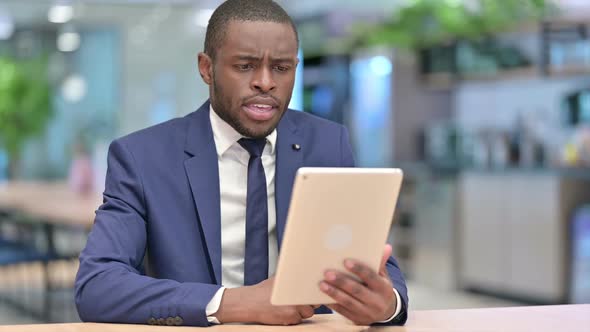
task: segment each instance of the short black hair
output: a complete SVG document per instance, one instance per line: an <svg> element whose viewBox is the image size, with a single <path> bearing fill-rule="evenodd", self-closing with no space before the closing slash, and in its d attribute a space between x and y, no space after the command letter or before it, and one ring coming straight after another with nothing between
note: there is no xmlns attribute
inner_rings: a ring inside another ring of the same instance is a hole
<svg viewBox="0 0 590 332"><path fill-rule="evenodd" d="M204 52L214 60L216 51L221 45L225 37L228 25L232 21L255 21L270 22L288 24L292 26L297 42L299 46L299 39L297 30L293 21L284 9L278 4L272 0L227 0L215 10L210 19L207 28L204 46Z"/></svg>

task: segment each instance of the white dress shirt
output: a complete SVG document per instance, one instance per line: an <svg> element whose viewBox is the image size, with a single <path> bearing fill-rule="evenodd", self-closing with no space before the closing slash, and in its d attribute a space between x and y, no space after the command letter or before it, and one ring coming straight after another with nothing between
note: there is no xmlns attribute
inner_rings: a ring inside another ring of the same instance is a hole
<svg viewBox="0 0 590 332"><path fill-rule="evenodd" d="M210 120L217 152L219 170L221 221L222 274L221 287L208 304L206 310L209 322L216 324L220 323L213 315L218 311L225 289L244 286L244 269L246 226L246 210L248 163L250 158L249 154L238 142L243 136L221 118L210 107ZM269 258L269 277L275 273L278 254L276 223L275 194L275 174L277 129L266 137L267 142L261 157L267 184ZM402 307L398 305L395 313L391 319L398 315ZM398 292L394 290L399 304L401 302Z"/></svg>

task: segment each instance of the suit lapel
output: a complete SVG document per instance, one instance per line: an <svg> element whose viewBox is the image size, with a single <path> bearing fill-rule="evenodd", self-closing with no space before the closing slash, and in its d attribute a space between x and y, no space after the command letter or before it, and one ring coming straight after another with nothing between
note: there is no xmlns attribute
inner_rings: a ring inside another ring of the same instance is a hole
<svg viewBox="0 0 590 332"><path fill-rule="evenodd" d="M302 129L298 129L288 114L293 111L288 111L278 125L277 132L276 173L275 184L276 220L278 247L280 249L289 206L294 178L297 170L303 166L303 154L306 147L302 145ZM295 143L302 148L297 151L294 147Z"/></svg>
<svg viewBox="0 0 590 332"><path fill-rule="evenodd" d="M205 239L208 252L217 284L221 284L221 228L219 174L217 153L209 116L209 102L206 102L198 111L190 115L190 119L185 150L190 157L184 161L185 170L187 175Z"/></svg>

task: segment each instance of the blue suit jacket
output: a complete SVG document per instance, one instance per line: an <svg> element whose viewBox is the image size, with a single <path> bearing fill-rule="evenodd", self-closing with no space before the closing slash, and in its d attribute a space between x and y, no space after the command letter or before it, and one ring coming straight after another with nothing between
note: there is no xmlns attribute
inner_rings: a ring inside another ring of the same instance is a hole
<svg viewBox="0 0 590 332"><path fill-rule="evenodd" d="M103 205L97 210L94 225L85 247L80 256L80 265L75 284L75 301L82 321L133 323L146 323L163 318L168 323L201 326L209 326L204 309L221 285L221 239L218 161L209 116L209 103L205 103L199 110L188 115L132 134L114 141L109 148L108 167ZM347 132L343 126L300 112L288 110L278 125L276 165L276 223L279 246L282 238L295 172L301 166L332 167L350 167L354 164ZM403 300L403 314L392 323L405 323L408 299L405 282L396 262L391 258L387 266L392 280ZM292 148L292 144L299 144L301 148L298 152Z"/></svg>

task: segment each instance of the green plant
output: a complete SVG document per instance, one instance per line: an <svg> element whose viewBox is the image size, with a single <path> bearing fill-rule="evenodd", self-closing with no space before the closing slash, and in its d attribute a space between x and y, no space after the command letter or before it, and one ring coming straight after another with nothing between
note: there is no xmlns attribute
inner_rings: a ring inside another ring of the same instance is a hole
<svg viewBox="0 0 590 332"><path fill-rule="evenodd" d="M52 114L50 85L46 76L47 71L45 61L31 61L21 62L6 58L0 58L0 146L6 150L12 163L18 159L20 150L27 139L42 133Z"/></svg>
<svg viewBox="0 0 590 332"><path fill-rule="evenodd" d="M392 17L381 24L374 26L360 26L357 30L357 43L363 46L380 45L388 45L411 49L420 49L459 39L477 39L507 29L524 22L537 20L553 10L554 6L550 0L471 0L467 1L459 0L412 0L410 4L396 11Z"/></svg>

